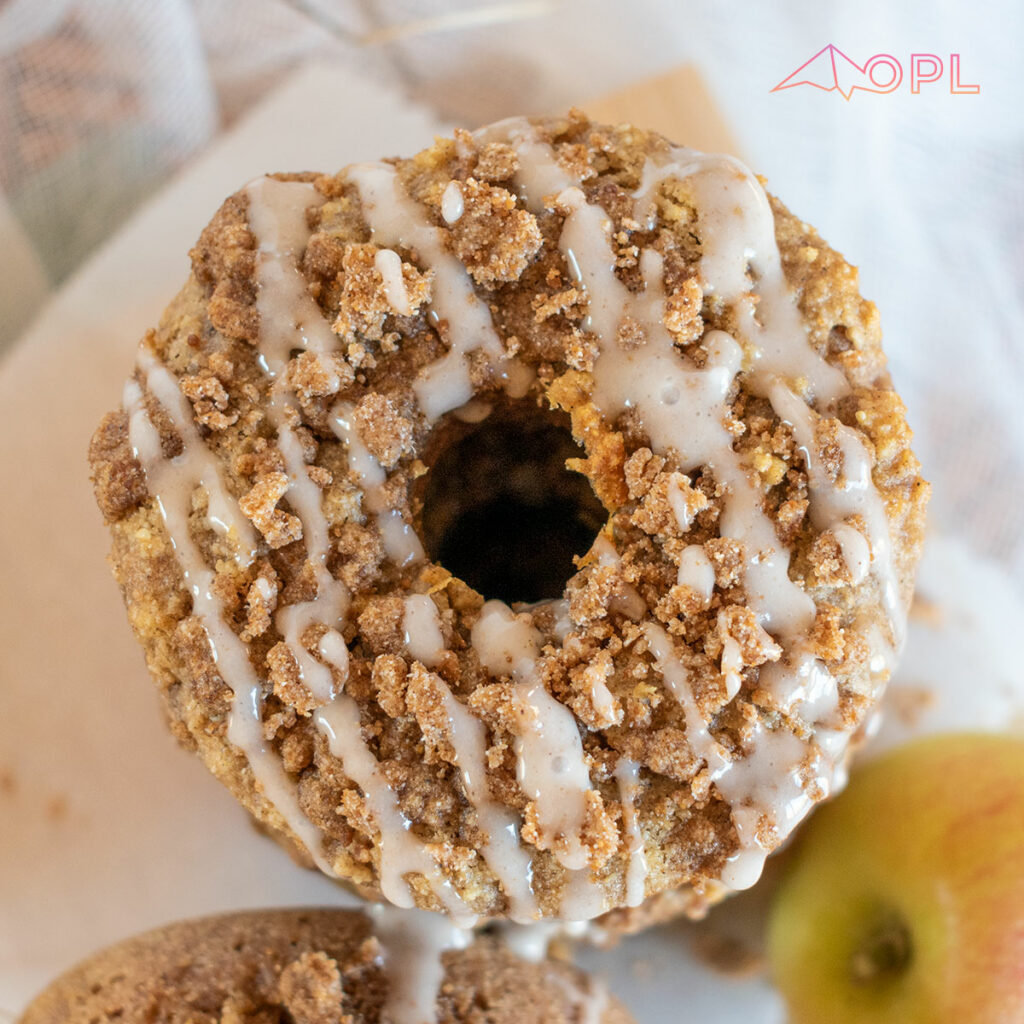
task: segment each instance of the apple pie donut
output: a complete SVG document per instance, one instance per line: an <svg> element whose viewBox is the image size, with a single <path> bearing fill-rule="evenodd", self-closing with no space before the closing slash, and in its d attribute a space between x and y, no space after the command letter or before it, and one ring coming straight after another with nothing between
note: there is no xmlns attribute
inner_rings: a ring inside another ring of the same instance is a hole
<svg viewBox="0 0 1024 1024"><path fill-rule="evenodd" d="M703 155L631 126L602 127L575 111L563 120L510 120L443 140L413 158L355 165L332 175L272 175L254 180L224 203L193 249L191 278L143 343L120 409L104 418L89 453L99 505L113 532L113 567L173 729L261 822L307 860L370 896L459 918L586 919L674 890L692 911L757 879L764 860L808 811L841 783L849 744L875 708L902 638L927 497L900 399L889 384L875 307L858 295L856 272L731 157Z"/></svg>

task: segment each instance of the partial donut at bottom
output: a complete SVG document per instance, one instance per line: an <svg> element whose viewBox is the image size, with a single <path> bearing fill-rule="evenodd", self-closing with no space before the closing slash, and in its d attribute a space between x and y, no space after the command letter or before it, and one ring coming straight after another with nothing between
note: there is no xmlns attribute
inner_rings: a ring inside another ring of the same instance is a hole
<svg viewBox="0 0 1024 1024"><path fill-rule="evenodd" d="M280 910L237 913L177 923L137 936L97 953L52 983L25 1011L18 1024L232 1024L280 1021L309 1024L420 1024L428 1018L440 1024L532 1024L540 1019L553 1024L631 1024L632 1018L618 1002L584 974L561 961L524 961L491 939L479 938L466 949L444 951L429 946L405 951L381 942L369 916L355 911L318 909Z"/></svg>

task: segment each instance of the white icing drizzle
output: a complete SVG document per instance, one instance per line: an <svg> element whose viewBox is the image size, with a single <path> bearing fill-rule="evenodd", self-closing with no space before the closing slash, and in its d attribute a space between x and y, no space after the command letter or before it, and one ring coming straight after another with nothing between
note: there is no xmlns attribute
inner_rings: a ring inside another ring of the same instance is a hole
<svg viewBox="0 0 1024 1024"><path fill-rule="evenodd" d="M703 291L721 296L731 306L739 321L741 334L753 347L753 364L747 383L758 394L777 376L807 379L817 400L830 404L850 390L844 374L821 358L806 339L806 331L787 287L774 232L774 218L766 192L751 172L739 161L727 155L710 155L673 146L672 159L660 165L649 161L637 193L637 218L646 221L657 185L669 178L685 179L692 190L698 215L701 246L700 274Z"/></svg>
<svg viewBox="0 0 1024 1024"><path fill-rule="evenodd" d="M296 787L264 739L262 723L262 685L249 659L248 650L225 620L223 606L216 595L213 575L191 535L189 524L193 492L197 487L228 492L213 470L209 450L191 436L192 416L179 406L160 403L183 439L183 451L170 460L164 457L158 432L147 414L140 384L130 379L124 388L123 405L129 417L129 439L172 544L193 604L192 613L201 621L208 636L216 668L233 695L227 738L245 755L262 798L272 805L290 830L302 841L322 871L333 876L334 870L322 854L320 834L300 808ZM158 392L166 393L166 371L143 346L139 352L139 362L148 389L151 382L157 387L149 393L159 402Z"/></svg>
<svg viewBox="0 0 1024 1024"><path fill-rule="evenodd" d="M483 852L484 858L501 885L509 901L509 918L525 925L541 916L532 889L532 860L520 842L520 819L490 795L486 750L486 727L450 691L445 683L438 678L437 683L442 689L444 709L448 719L448 734L462 778L465 795L477 816L480 827L486 834Z"/></svg>
<svg viewBox="0 0 1024 1024"><path fill-rule="evenodd" d="M597 720L606 727L619 723L623 716L621 710L616 708L615 698L604 680L595 679L588 693Z"/></svg>
<svg viewBox="0 0 1024 1024"><path fill-rule="evenodd" d="M311 184L303 182L284 182L268 177L262 177L250 183L245 190L248 200L248 222L258 244L258 286L257 305L260 315L259 349L262 363L267 374L274 378L287 362L293 349L300 349L324 353L338 349L338 341L309 291L307 282L298 264L310 235L305 213L309 207L322 204L324 199Z"/></svg>
<svg viewBox="0 0 1024 1024"><path fill-rule="evenodd" d="M424 561L426 556L418 535L413 527L398 510L392 509L378 514L377 521L385 551L397 567L402 568Z"/></svg>
<svg viewBox="0 0 1024 1024"><path fill-rule="evenodd" d="M645 851L643 836L636 808L636 799L640 792L640 764L624 757L617 763L615 774L622 806L623 824L627 839L627 850L629 858L626 874L626 906L637 907L642 903L645 895L645 884L649 869Z"/></svg>
<svg viewBox="0 0 1024 1024"><path fill-rule="evenodd" d="M565 597L551 601L551 606L555 614L553 629L553 634L560 643L564 642L567 637L572 630L574 625L571 618L569 601Z"/></svg>
<svg viewBox="0 0 1024 1024"><path fill-rule="evenodd" d="M677 523L681 531L686 532L691 526L694 515L687 504L685 497L677 484L673 481L667 492L667 497Z"/></svg>
<svg viewBox="0 0 1024 1024"><path fill-rule="evenodd" d="M558 939L585 941L594 946L607 942L607 934L592 921L568 921L555 918L542 920L525 925L504 921L494 922L494 931L501 936L502 943L518 957L533 962L540 962L546 958L551 943Z"/></svg>
<svg viewBox="0 0 1024 1024"><path fill-rule="evenodd" d="M707 722L694 700L686 669L676 653L670 636L659 624L647 623L643 629L664 681L684 709L686 738L693 752L703 759L718 790L730 803L740 849L729 860L720 880L732 889L748 888L759 878L768 850L761 841L762 818L766 818L773 847L784 839L817 799L841 785L840 766L848 738L845 733L831 732L832 744L826 749L818 741L805 742L783 728L773 730L758 722L745 755L732 761L711 734ZM818 660L807 656L801 666L802 676L834 691L835 682ZM801 772L808 761L814 766L812 785L819 791L817 797L810 796ZM804 699L813 699L809 690L803 690Z"/></svg>
<svg viewBox="0 0 1024 1024"><path fill-rule="evenodd" d="M328 664L332 666L341 674L342 678L348 678L349 653L343 637L336 630L328 630L322 637L318 646L318 653Z"/></svg>
<svg viewBox="0 0 1024 1024"><path fill-rule="evenodd" d="M589 866L580 869L568 871L565 886L559 908L559 915L565 922L584 923L600 916L611 909L608 898Z"/></svg>
<svg viewBox="0 0 1024 1024"><path fill-rule="evenodd" d="M280 607L273 618L298 665L300 678L320 704L330 700L335 693L335 680L330 668L311 656L302 637L311 626L322 624L334 631L343 621L350 597L344 585L333 577L326 564L330 548L327 523L321 507L321 490L308 475L304 450L292 424L299 421L295 398L284 390L281 379L293 350L302 349L322 355L335 350L339 343L310 294L298 263L310 234L306 218L307 209L324 201L311 184L261 178L247 186L249 225L257 239L258 257L256 266L257 306L260 318L259 364L272 383L266 405L267 415L275 429L288 480L287 498L302 524L308 562L313 569L318 591L310 600Z"/></svg>
<svg viewBox="0 0 1024 1024"><path fill-rule="evenodd" d="M839 545L853 585L859 585L867 576L870 568L871 558L871 550L867 540L861 532L846 521L832 525L831 530Z"/></svg>
<svg viewBox="0 0 1024 1024"><path fill-rule="evenodd" d="M346 694L342 694L314 713L314 723L328 741L331 754L341 762L344 772L363 792L380 834L378 846L380 886L384 897L398 907L413 908L414 899L406 876L414 873L424 876L433 892L456 922L467 927L475 923L475 917L444 875L424 844L411 830L411 823L401 810L396 795L376 758L363 738L358 704Z"/></svg>
<svg viewBox="0 0 1024 1024"><path fill-rule="evenodd" d="M461 218L464 212L464 199L459 182L452 180L442 193L441 204L441 211L443 219L449 224L454 224Z"/></svg>
<svg viewBox="0 0 1024 1024"><path fill-rule="evenodd" d="M381 952L381 964L387 980L387 988L381 1014L382 1024L433 1024L437 1019L437 1001L445 975L443 956L448 950L465 950L473 940L472 932L455 926L443 916L420 910L397 911L385 905L373 905L367 909ZM540 922L530 925L502 925L500 931L503 945L514 955L533 963L546 961L550 942L560 936L576 936L579 930L562 922ZM580 983L553 972L549 979L561 989L568 1001L578 1009L577 1024L600 1024L608 1004L608 989L599 979L586 978Z"/></svg>
<svg viewBox="0 0 1024 1024"><path fill-rule="evenodd" d="M534 130L527 120L522 118L512 118L504 122L505 133L514 146L519 158L519 168L516 174L516 183L520 197L529 208L538 211L543 208L545 199L556 196L576 182L554 158L551 149L537 138Z"/></svg>
<svg viewBox="0 0 1024 1024"><path fill-rule="evenodd" d="M461 950L467 948L472 939L471 933L454 925L441 915L419 910L404 910L401 914L386 906L376 905L367 910L374 923L374 930L382 949L383 967L388 983L381 1019L382 1024L433 1024L437 1019L437 1001L444 975L442 956L447 950Z"/></svg>
<svg viewBox="0 0 1024 1024"><path fill-rule="evenodd" d="M400 256L391 249L379 249L375 255L374 262L375 268L381 276L386 299L393 308L401 315L410 315L413 311L402 273L402 261Z"/></svg>
<svg viewBox="0 0 1024 1024"><path fill-rule="evenodd" d="M363 504L367 512L373 514L387 555L394 564L401 568L423 561L426 555L415 529L397 509L389 508L384 488L387 478L385 470L364 445L354 422L352 404L342 401L334 405L329 418L329 425L336 436L346 444L350 469L355 475L363 496Z"/></svg>
<svg viewBox="0 0 1024 1024"><path fill-rule="evenodd" d="M611 608L636 621L642 618L647 610L644 600L635 588L628 584L621 584L619 592L612 599ZM606 533L602 532L595 538L587 557L597 556L598 565L620 567L621 560L613 542Z"/></svg>
<svg viewBox="0 0 1024 1024"><path fill-rule="evenodd" d="M653 446L660 451L676 450L683 473L706 465L729 491L721 522L722 534L742 541L747 551L746 584L749 603L765 626L786 633L804 632L814 620L814 603L788 575L789 553L779 542L774 527L762 510L760 495L732 447L732 437L724 425L725 401L741 365L741 350L725 332L715 332L705 369L697 369L682 359L661 319L662 257L653 250L644 250L639 261L647 288L644 301L636 301L614 274L615 257L608 239L604 210L586 203L582 191L574 188L562 193L559 201L568 211L559 246L573 251L588 293L591 329L602 339L601 353L594 368L596 405L610 419L629 407L639 410ZM616 342L618 325L626 314L633 316L646 332L646 345L625 352ZM666 405L664 395L669 385L683 397Z"/></svg>
<svg viewBox="0 0 1024 1024"><path fill-rule="evenodd" d="M694 754L703 759L714 776L722 772L729 763L725 752L708 730L708 724L696 703L693 693L688 671L676 653L672 639L662 626L653 622L646 622L643 628L646 639L667 687L684 711L684 731L689 745Z"/></svg>
<svg viewBox="0 0 1024 1024"><path fill-rule="evenodd" d="M467 356L474 350L482 349L493 362L505 355L487 305L478 299L466 268L445 246L445 231L430 222L423 207L402 190L394 167L381 163L350 166L347 173L359 194L365 219L370 227L375 244L391 247L400 246L417 252L420 264L434 271L431 311L437 321L446 323L450 350L444 357L426 368L413 385L422 412L430 422L469 401L473 396Z"/></svg>
<svg viewBox="0 0 1024 1024"><path fill-rule="evenodd" d="M441 629L441 624L436 604L428 594L414 594L405 598L403 619L404 641L406 649L412 657L421 662L428 668L434 668L447 649Z"/></svg>
<svg viewBox="0 0 1024 1024"><path fill-rule="evenodd" d="M508 923L500 922L496 929L501 937L502 944L516 956L533 963L537 963L547 958L550 944L565 933L565 923L557 920L545 920L528 924Z"/></svg>
<svg viewBox="0 0 1024 1024"><path fill-rule="evenodd" d="M839 699L837 682L822 661L806 651L799 651L785 663L777 662L762 666L758 682L759 688L770 692L776 699L781 710L787 713L797 713L808 722L818 726L832 721Z"/></svg>
<svg viewBox="0 0 1024 1024"><path fill-rule="evenodd" d="M524 710L515 744L518 780L525 794L535 805L540 829L551 843L558 862L571 871L580 871L588 866L588 852L581 835L586 819L586 795L592 788L588 769L576 720L571 711L548 693L534 671L542 640L539 632L501 601L493 600L485 603L471 634L471 641L484 667L494 674L510 676L517 681L517 696Z"/></svg>
<svg viewBox="0 0 1024 1024"><path fill-rule="evenodd" d="M207 495L206 523L217 533L227 538L234 545L236 561L244 567L250 565L256 554L257 540L253 527L242 513L227 487L220 464L202 441L193 419L192 411L173 374L144 346L140 346L137 356L137 365L144 375L146 388L170 419L182 442L182 454L176 458L189 465L182 487L201 486ZM173 477L168 473L167 485L174 486Z"/></svg>
<svg viewBox="0 0 1024 1024"><path fill-rule="evenodd" d="M727 696L730 700L739 693L742 681L741 676L743 665L742 651L737 640L726 632L722 637L722 650L720 658L720 666L725 685ZM719 617L719 622L723 621L721 611Z"/></svg>
<svg viewBox="0 0 1024 1024"><path fill-rule="evenodd" d="M709 602L712 596L715 583L715 575L713 566L707 554L702 545L689 545L681 553L677 577L677 584L688 586L701 596L705 603Z"/></svg>
<svg viewBox="0 0 1024 1024"><path fill-rule="evenodd" d="M867 569L865 554L877 579L897 647L902 644L906 613L900 596L898 580L893 560L888 521L882 500L872 482L870 457L862 439L853 429L843 424L838 426L839 443L843 458L840 479L833 483L822 464L814 441L815 425L820 417L794 394L783 382L777 381L769 388L769 398L778 416L790 425L799 448L805 459L810 489L813 496L809 511L813 525L820 530L831 530L839 542L854 582L864 578ZM866 538L843 520L859 515L868 530ZM865 553L865 539L869 548Z"/></svg>
<svg viewBox="0 0 1024 1024"><path fill-rule="evenodd" d="M179 429L185 450L173 460L164 460L158 434L146 414L140 386L130 380L124 395L132 444L173 542L193 599L193 609L208 632L218 668L234 695L227 738L245 753L260 789L328 875L334 872L321 853L321 836L300 808L295 786L265 743L262 728L262 688L244 646L225 621L222 606L214 594L212 576L187 529L192 490L203 485L216 522L227 523L223 484L211 474L212 458L198 437L189 410L169 392L169 376L144 348L139 357L151 392ZM260 259L257 266L258 306L261 318L261 365L270 379L278 379L294 347L324 352L335 345L316 307L308 311L297 260L308 233L303 210L314 198L309 187L263 180L248 187L250 223L258 236ZM300 664L303 680L318 698L329 701L334 691L329 665L346 675L348 655L342 636L331 626L319 641L318 652L327 664L314 660L300 640L306 629L317 622L340 623L347 604L347 593L325 568L329 542L318 489L308 477L302 448L289 420L290 396L273 387L268 407L289 480L288 499L301 521L309 559L318 581L317 599L280 609L274 619ZM381 768L362 737L357 704L343 693L315 712L315 721L348 774L363 790L380 832L381 887L387 897L402 906L413 906L405 874L421 873L451 914L467 922L474 918L418 839L412 833Z"/></svg>
<svg viewBox="0 0 1024 1024"><path fill-rule="evenodd" d="M841 781L835 768L841 761L849 737L837 732L827 751L818 742L808 743L784 729L770 729L759 721L744 757L734 762L716 781L717 788L733 806L732 817L739 841L739 849L728 862L721 876L724 883L734 889L748 888L758 880L768 851L785 839L818 799L828 795ZM767 824L772 837L767 848L762 844L760 831ZM805 771L811 773L810 785L801 777Z"/></svg>

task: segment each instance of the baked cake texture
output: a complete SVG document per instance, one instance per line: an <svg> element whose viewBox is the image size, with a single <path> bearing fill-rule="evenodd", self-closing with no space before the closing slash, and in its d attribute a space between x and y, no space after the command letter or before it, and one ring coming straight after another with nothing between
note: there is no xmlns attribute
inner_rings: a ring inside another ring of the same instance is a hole
<svg viewBox="0 0 1024 1024"><path fill-rule="evenodd" d="M62 976L37 997L21 1017L19 1024L264 1024L281 1021L304 1024L419 1024L428 1019L450 1024L632 1024L628 1012L596 982L568 964L548 959L532 962L519 958L491 938L479 938L466 949L445 951L426 946L402 952L381 942L368 915L353 911L316 909L243 912L178 923L143 934L100 952Z"/></svg>
<svg viewBox="0 0 1024 1024"><path fill-rule="evenodd" d="M856 271L732 158L694 153L632 126L602 127L575 111L563 119L509 121L444 140L415 156L323 174L278 174L256 180L225 201L192 250L192 275L143 345L120 408L103 419L89 451L97 499L113 535L112 565L174 733L295 854L374 898L448 912L457 918L586 919L660 895L691 913L756 880L764 860L814 805L841 784L848 750L875 710L901 642L927 498L903 409L887 373L876 308L858 294Z"/></svg>

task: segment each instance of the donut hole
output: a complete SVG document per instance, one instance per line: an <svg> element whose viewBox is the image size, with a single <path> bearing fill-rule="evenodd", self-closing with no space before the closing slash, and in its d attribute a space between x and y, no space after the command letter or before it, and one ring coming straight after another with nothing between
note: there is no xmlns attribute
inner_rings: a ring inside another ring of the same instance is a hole
<svg viewBox="0 0 1024 1024"><path fill-rule="evenodd" d="M422 540L429 557L489 599L500 599L511 605L560 598L576 568L572 559L587 552L608 515L584 475L565 469L566 459L586 457L583 451L573 440L567 415L514 404L494 410L481 423L465 424L452 419L439 430L442 438L436 458L429 460L421 516Z"/></svg>

